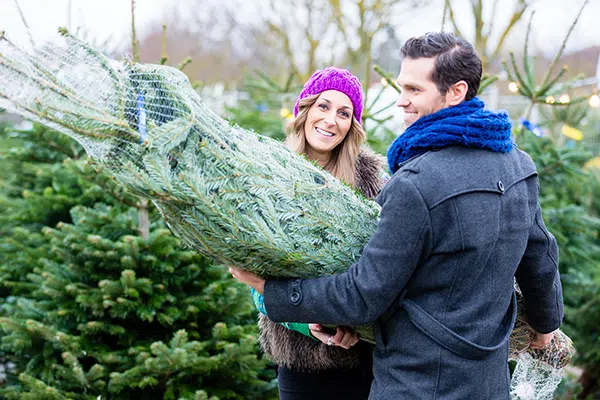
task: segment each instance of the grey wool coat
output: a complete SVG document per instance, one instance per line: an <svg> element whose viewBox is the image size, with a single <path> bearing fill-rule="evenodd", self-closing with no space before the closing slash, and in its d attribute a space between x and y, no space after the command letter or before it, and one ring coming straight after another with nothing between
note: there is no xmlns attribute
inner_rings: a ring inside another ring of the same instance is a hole
<svg viewBox="0 0 600 400"><path fill-rule="evenodd" d="M364 249L360 260L345 273L311 280L267 281L265 285L265 304L268 317L274 321L315 322L344 325L359 325L375 321L374 379L369 399L454 400L463 399L509 400L508 339L514 323L516 307L513 283L515 276L522 290L530 323L538 332L547 333L559 328L563 317L562 291L558 271L558 250L555 240L545 227L538 202L539 186L535 166L529 156L516 148L505 154L461 147L449 147L429 152L406 161L388 182L376 200L382 207L377 230Z"/></svg>

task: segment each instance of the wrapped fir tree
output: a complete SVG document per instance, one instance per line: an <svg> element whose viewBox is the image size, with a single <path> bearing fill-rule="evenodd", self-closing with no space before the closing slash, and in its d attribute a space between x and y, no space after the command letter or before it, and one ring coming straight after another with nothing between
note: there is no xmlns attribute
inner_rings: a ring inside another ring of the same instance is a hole
<svg viewBox="0 0 600 400"><path fill-rule="evenodd" d="M50 45L27 54L4 38L0 39L0 76L4 82L0 90L0 106L52 127L78 141L103 171L134 193L153 200L170 227L188 246L222 263L273 277L311 277L343 271L359 258L361 250L375 229L379 207L278 142L230 125L207 108L193 90L184 74L174 68L113 61L62 30L65 40L64 46Z"/></svg>

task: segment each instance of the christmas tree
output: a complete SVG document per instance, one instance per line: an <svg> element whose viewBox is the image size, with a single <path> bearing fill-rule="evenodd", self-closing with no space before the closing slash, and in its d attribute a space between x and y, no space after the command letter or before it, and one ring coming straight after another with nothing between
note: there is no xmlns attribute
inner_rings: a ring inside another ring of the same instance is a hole
<svg viewBox="0 0 600 400"><path fill-rule="evenodd" d="M12 367L0 392L8 399L52 398L95 399L200 399L212 397L221 399L268 398L273 394L272 374L265 369L267 363L257 355L255 315L246 287L233 281L222 267L213 266L199 254L184 250L151 207L147 237L140 232L138 200L118 187L105 176L96 174L82 157L83 151L75 142L46 128L37 126L17 133L21 145L3 154L11 167L2 180L2 226L0 274L3 278L1 324L4 333L0 342L3 357Z"/></svg>
<svg viewBox="0 0 600 400"><path fill-rule="evenodd" d="M562 329L573 339L576 349L575 362L585 368L581 381L583 388L581 398L600 392L600 343L598 339L597 321L600 314L600 241L600 174L585 166L592 157L580 141L583 135L579 129L588 110L587 103L589 96L572 96L565 95L581 76L564 79L568 66L563 66L558 72L554 71L566 47L566 43L587 3L584 1L560 48L547 69L544 77L539 82L533 73L536 59L528 53L528 40L531 27L531 19L528 27L522 66L517 65L513 52L509 53L510 63L503 63L510 79L517 84L519 95L526 97L529 103L515 129L517 144L531 155L536 164L540 179L540 203L544 211L544 219L548 228L556 237L560 251L559 267L562 281L565 306L565 322ZM534 108L538 108L543 119L536 124L529 120Z"/></svg>
<svg viewBox="0 0 600 400"><path fill-rule="evenodd" d="M54 128L76 139L105 172L133 193L152 200L169 226L187 246L224 264L241 267L271 277L318 276L342 271L358 259L362 249L375 229L379 206L276 141L230 125L206 107L185 76L175 68L111 60L96 49L61 30L65 47L49 45L30 54L20 49L5 38L0 38L0 75L7 84L0 89L0 103L12 111Z"/></svg>

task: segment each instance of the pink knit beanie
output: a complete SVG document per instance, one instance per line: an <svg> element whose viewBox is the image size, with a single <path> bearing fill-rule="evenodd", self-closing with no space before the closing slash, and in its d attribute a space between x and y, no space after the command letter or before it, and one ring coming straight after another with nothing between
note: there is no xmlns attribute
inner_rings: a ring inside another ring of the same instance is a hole
<svg viewBox="0 0 600 400"><path fill-rule="evenodd" d="M329 67L322 70L316 70L305 84L296 102L294 109L294 118L298 113L299 102L304 98L309 96L318 94L324 91L331 90L337 90L347 95L351 100L354 110L354 115L357 121L361 124L361 120L363 107L363 99L362 86L358 78L345 69L341 69L334 67Z"/></svg>

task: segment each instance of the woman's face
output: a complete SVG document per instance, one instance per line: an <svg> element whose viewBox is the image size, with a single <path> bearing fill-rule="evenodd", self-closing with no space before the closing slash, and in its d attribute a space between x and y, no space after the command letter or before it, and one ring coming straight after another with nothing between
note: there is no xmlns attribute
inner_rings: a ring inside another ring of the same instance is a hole
<svg viewBox="0 0 600 400"><path fill-rule="evenodd" d="M310 108L304 125L304 129L307 145L306 154L313 152L322 154L330 152L343 141L350 129L353 117L353 107L351 101L347 95L336 90L329 90L321 93L314 104Z"/></svg>

